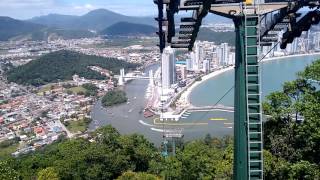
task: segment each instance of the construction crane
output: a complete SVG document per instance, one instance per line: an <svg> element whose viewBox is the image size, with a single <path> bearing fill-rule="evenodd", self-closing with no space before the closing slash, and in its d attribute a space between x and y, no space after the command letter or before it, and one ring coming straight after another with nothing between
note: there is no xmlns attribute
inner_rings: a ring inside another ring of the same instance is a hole
<svg viewBox="0 0 320 180"><path fill-rule="evenodd" d="M312 25L319 23L320 17L319 10L320 4L319 0L248 0L244 1L234 0L153 0L158 7L159 14L157 18L159 29L158 33L160 41L159 46L161 54L166 46L185 49L192 51L195 42L204 17L211 13L232 19L235 25L236 41L235 82L235 87L234 142L234 179L238 180L251 179L263 179L263 145L261 91L261 80L259 63L262 59L259 54L261 46L271 46L277 43L283 49L304 31L308 31ZM188 17L182 17L179 23L179 29L176 31L175 14L181 11L191 11L192 15ZM298 11L305 7L309 7L309 12L304 15ZM282 36L279 42L279 32L282 32Z"/></svg>

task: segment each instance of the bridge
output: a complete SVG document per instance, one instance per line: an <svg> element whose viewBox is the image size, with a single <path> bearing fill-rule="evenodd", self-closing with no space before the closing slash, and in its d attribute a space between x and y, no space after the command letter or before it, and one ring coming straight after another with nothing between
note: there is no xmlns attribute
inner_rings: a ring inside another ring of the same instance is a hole
<svg viewBox="0 0 320 180"><path fill-rule="evenodd" d="M118 85L121 86L125 85L126 82L130 80L149 80L152 85L156 84L155 83L154 81L155 81L153 70L150 70L149 72L149 76L140 75L133 73L129 73L125 74L125 69L124 68L120 69L120 75L117 75L114 77L118 79Z"/></svg>

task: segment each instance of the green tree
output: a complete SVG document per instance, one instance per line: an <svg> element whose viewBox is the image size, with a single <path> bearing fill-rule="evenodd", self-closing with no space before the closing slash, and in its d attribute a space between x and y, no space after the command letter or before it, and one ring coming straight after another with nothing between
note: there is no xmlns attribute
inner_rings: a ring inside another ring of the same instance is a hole
<svg viewBox="0 0 320 180"><path fill-rule="evenodd" d="M102 104L105 106L110 106L119 104L127 102L128 98L127 100L126 93L123 91L118 90L114 90L112 91L108 91L104 97L102 99Z"/></svg>
<svg viewBox="0 0 320 180"><path fill-rule="evenodd" d="M288 179L289 177L290 167L290 163L289 163L286 161L284 159L273 156L270 152L265 150L263 153L264 157L264 173L265 179L275 180L279 180Z"/></svg>
<svg viewBox="0 0 320 180"><path fill-rule="evenodd" d="M158 177L154 175L141 172L137 173L135 172L130 171L123 173L119 178L118 176L117 180L160 180L160 178L158 178Z"/></svg>
<svg viewBox="0 0 320 180"><path fill-rule="evenodd" d="M233 146L234 145L230 144L229 145L224 151L222 159L219 161L217 163L216 168L217 166L216 172L215 179L229 179L231 180L233 176L233 158L234 160L233 153Z"/></svg>
<svg viewBox="0 0 320 180"><path fill-rule="evenodd" d="M311 65L307 66L305 70L304 71L299 73L299 76L307 80L313 80L318 81L319 84L320 80L320 60L316 60L318 61L314 61Z"/></svg>
<svg viewBox="0 0 320 180"><path fill-rule="evenodd" d="M9 166L9 164L5 161L0 161L0 180L18 180L19 178L19 176L17 172Z"/></svg>
<svg viewBox="0 0 320 180"><path fill-rule="evenodd" d="M60 179L57 173L53 167L49 167L45 169L44 169L40 171L39 170L38 176L38 180L58 180Z"/></svg>
<svg viewBox="0 0 320 180"><path fill-rule="evenodd" d="M140 65L131 63L130 63L113 58L107 58L95 56L86 55L81 53L70 51L64 50L53 52L45 55L24 65L14 68L7 72L7 77L8 81L13 82L20 84L24 84L28 85L39 86L50 83L54 82L58 82L58 80L72 80L72 76L76 74L87 79L95 79L102 80L107 78L98 72L94 71L89 68L91 66L98 66L102 68L107 69L114 72L119 72L121 68L130 69L134 69Z"/></svg>
<svg viewBox="0 0 320 180"><path fill-rule="evenodd" d="M146 140L142 135L134 134L133 135L123 136L122 135L119 139L119 144L123 152L123 154L126 154L130 159L131 164L133 165L133 170L136 171L147 171L149 168L149 161L159 155L161 154L157 153L156 154L156 149L155 149L153 144Z"/></svg>
<svg viewBox="0 0 320 180"><path fill-rule="evenodd" d="M320 179L320 173L319 168L316 164L312 164L307 161L301 161L297 163L292 165L290 168L291 168L290 173L289 175L290 179L304 180L311 180Z"/></svg>
<svg viewBox="0 0 320 180"><path fill-rule="evenodd" d="M268 119L264 124L264 130L265 148L278 158L282 158L295 166L295 165L300 168L305 166L305 163L300 163L302 160L311 164L317 164L319 169L320 159L320 131L318 127L320 127L320 91L317 85L320 83L316 83L320 76L319 66L320 60L317 60L300 73L297 80L285 83L282 91L273 93L266 98L266 102L264 102L264 114L269 115Z"/></svg>
<svg viewBox="0 0 320 180"><path fill-rule="evenodd" d="M85 96L97 96L98 92L98 88L93 84L89 83L90 84L85 84L81 86L85 89L86 89Z"/></svg>
<svg viewBox="0 0 320 180"><path fill-rule="evenodd" d="M100 128L94 132L94 135L93 135L97 143L98 142L99 144L103 144L111 148L119 148L120 145L119 144L120 133L113 127L110 125Z"/></svg>

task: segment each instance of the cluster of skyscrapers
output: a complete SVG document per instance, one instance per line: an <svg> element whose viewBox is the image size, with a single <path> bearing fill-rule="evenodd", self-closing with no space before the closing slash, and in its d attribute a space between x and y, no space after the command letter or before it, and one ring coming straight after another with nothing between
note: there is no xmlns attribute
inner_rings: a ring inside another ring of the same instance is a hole
<svg viewBox="0 0 320 180"><path fill-rule="evenodd" d="M214 69L218 69L222 67L233 65L235 61L235 53L230 51L231 49L228 43L223 43L219 45L215 45L213 42L209 42L205 41L203 42L197 41L194 46L194 50L187 55L185 55L186 59L185 61L176 61L175 50L170 47L165 48L162 57L162 70L161 68L162 76L162 85L164 89L171 89L172 85L177 83L177 79L186 79L187 72L192 73L208 73Z"/></svg>
<svg viewBox="0 0 320 180"><path fill-rule="evenodd" d="M308 53L314 51L320 51L320 33L319 31L315 32L307 31L309 32L303 32L302 36L294 39L292 43L287 45L286 49L282 49L280 48L280 44L276 45L274 42L272 46L262 48L262 54L264 55L268 55L265 57L273 57L287 55L291 55L303 53ZM281 34L279 34L279 41L281 38Z"/></svg>
<svg viewBox="0 0 320 180"><path fill-rule="evenodd" d="M233 65L235 61L235 53L230 51L231 49L228 44L229 43L223 43L220 45L215 45L214 43L210 42L201 42L197 41L195 45L194 51L190 53L190 58L187 59L187 69L188 71L201 72L207 73L211 71L213 69L226 66Z"/></svg>

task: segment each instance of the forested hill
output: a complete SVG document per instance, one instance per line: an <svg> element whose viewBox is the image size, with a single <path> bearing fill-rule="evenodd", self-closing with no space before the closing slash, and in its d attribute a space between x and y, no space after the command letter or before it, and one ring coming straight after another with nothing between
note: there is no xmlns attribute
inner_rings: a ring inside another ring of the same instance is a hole
<svg viewBox="0 0 320 180"><path fill-rule="evenodd" d="M18 36L24 34L28 34L38 30L44 28L44 26L27 22L17 20L7 17L1 17L0 15L0 41L5 41L13 37Z"/></svg>
<svg viewBox="0 0 320 180"><path fill-rule="evenodd" d="M156 25L156 22L153 17L139 17L127 16L113 12L109 10L105 9L96 9L82 16L73 16L67 15L51 14L46 16L36 17L28 21L35 23L42 24L51 27L57 27L65 29L70 29L85 30L92 29L90 30L100 31L116 23L125 21L132 23L137 23L149 25Z"/></svg>
<svg viewBox="0 0 320 180"><path fill-rule="evenodd" d="M89 37L93 37L96 35L86 30L75 30L65 29L50 27L46 27L46 26L33 23L26 21L22 21L18 20L8 17L1 17L0 15L0 41L17 40L21 39L38 40L46 40L50 37L52 39L56 39L60 38L67 39L73 39Z"/></svg>
<svg viewBox="0 0 320 180"><path fill-rule="evenodd" d="M119 22L103 30L100 34L104 35L117 36L121 36L140 35L155 35L155 33L157 30L155 27L148 25L131 23L127 22Z"/></svg>
<svg viewBox="0 0 320 180"><path fill-rule="evenodd" d="M19 84L22 84L38 86L43 85L49 83L66 80L71 80L73 75L77 73L80 77L84 77L88 79L102 79L106 78L99 73L92 70L87 67L90 66L98 66L112 71L117 74L121 68L129 69L136 68L139 64L134 64L123 61L113 58L106 58L94 56L85 55L80 53L70 51L62 50L45 55L36 60L32 61L26 65L20 66L11 70L7 74L8 80L11 82L15 82Z"/></svg>

